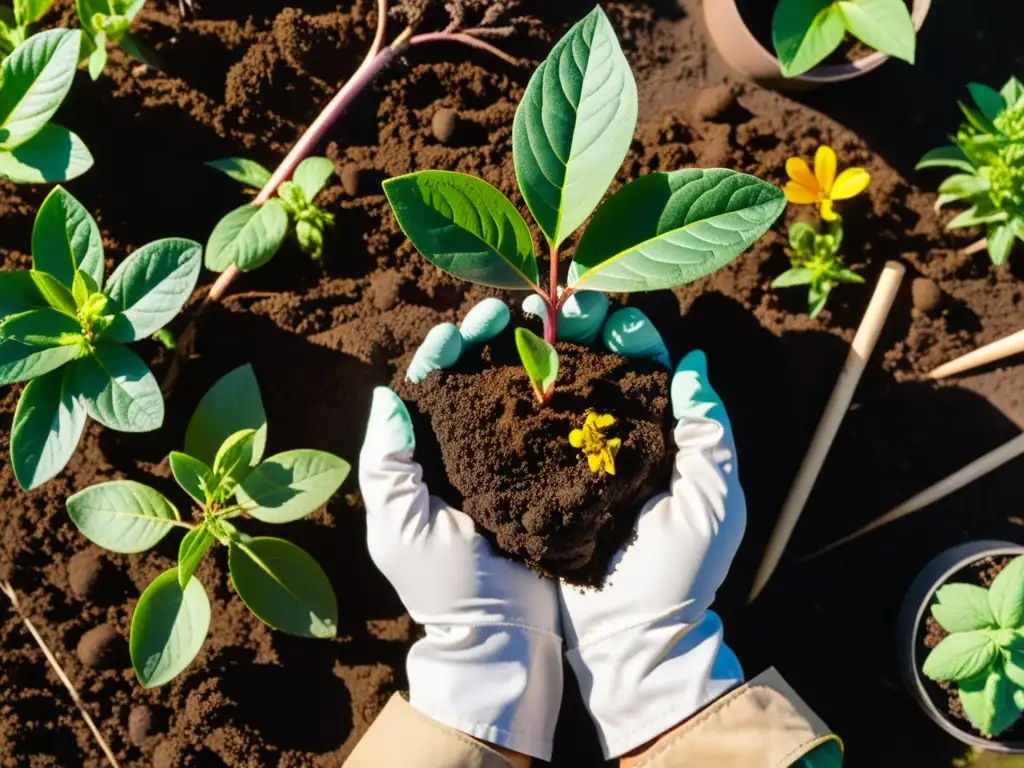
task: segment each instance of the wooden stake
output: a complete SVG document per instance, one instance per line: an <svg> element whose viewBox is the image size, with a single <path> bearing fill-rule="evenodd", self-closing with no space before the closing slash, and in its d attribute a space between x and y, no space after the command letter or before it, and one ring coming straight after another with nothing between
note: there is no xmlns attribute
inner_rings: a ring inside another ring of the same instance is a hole
<svg viewBox="0 0 1024 768"><path fill-rule="evenodd" d="M987 239L983 238L960 250L960 255L967 256L972 255L987 248L988 244Z"/></svg>
<svg viewBox="0 0 1024 768"><path fill-rule="evenodd" d="M1016 354L1024 353L1024 329L965 354L936 368L929 373L928 377L932 379L939 379L997 361Z"/></svg>
<svg viewBox="0 0 1024 768"><path fill-rule="evenodd" d="M885 266L824 412L783 507L755 579L748 601L755 599L767 583L776 567L801 514L845 414L895 298L905 270L902 264L890 260Z"/></svg>

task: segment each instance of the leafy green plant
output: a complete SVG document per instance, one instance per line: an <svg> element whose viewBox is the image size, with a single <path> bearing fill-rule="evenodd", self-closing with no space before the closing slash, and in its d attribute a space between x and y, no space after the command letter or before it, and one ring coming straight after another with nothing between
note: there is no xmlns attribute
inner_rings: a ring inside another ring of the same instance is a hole
<svg viewBox="0 0 1024 768"><path fill-rule="evenodd" d="M267 422L259 389L252 367L245 365L222 377L201 400L188 425L183 452L171 452L169 459L175 481L194 501L197 522L183 520L174 504L152 487L133 481L112 481L91 486L66 500L70 519L91 542L118 553L138 553L152 548L174 528L187 529L179 547L177 565L158 576L142 593L131 622L130 655L138 680L147 688L162 685L181 673L199 652L209 630L210 606L205 589L193 573L215 542L228 548L228 565L232 586L249 610L268 625L289 634L312 638L333 637L337 630L337 601L328 577L312 557L299 547L281 538L246 535L232 523L243 515L271 525L291 522L309 515L328 501L345 480L351 468L343 459L319 450L291 450L263 459L267 438Z"/></svg>
<svg viewBox="0 0 1024 768"><path fill-rule="evenodd" d="M76 70L81 37L77 30L57 29L38 33L19 45L3 62L0 72L0 175L16 183L45 183L73 179L87 171L93 164L93 158L82 140L67 129L49 122L69 92Z"/></svg>
<svg viewBox="0 0 1024 768"><path fill-rule="evenodd" d="M38 211L32 235L32 270L0 271L0 385L27 382L17 406L11 428L10 451L14 475L23 489L35 488L64 468L79 442L88 416L115 431L140 432L155 430L163 423L164 403L158 383L146 365L126 344L152 335L173 318L191 295L201 269L201 245L185 239L163 239L141 247L120 264L104 285L104 251L98 225L81 204L60 186L52 191Z"/></svg>
<svg viewBox="0 0 1024 768"><path fill-rule="evenodd" d="M994 265L1002 265L1009 256L1016 238L1024 241L1024 84L1012 77L999 92L978 82L967 85L976 108L960 103L965 120L952 140L954 144L929 151L919 162L917 168L948 167L958 171L944 180L938 189L937 209L954 202L965 202L970 206L945 225L950 229L980 225L986 227L988 252Z"/></svg>
<svg viewBox="0 0 1024 768"><path fill-rule="evenodd" d="M1003 732L1019 719L1024 708L1024 557L1016 557L1000 572L988 589L968 583L947 583L937 591L931 610L933 616L949 634L928 654L921 671L932 680L956 682L958 697L969 720L984 735L993 736Z"/></svg>
<svg viewBox="0 0 1024 768"><path fill-rule="evenodd" d="M98 80L106 66L108 55L108 44L118 46L129 55L141 62L158 69L160 64L155 54L130 33L131 24L147 0L75 0L77 12L85 40L82 49L82 58L88 60L88 70L93 80Z"/></svg>
<svg viewBox="0 0 1024 768"><path fill-rule="evenodd" d="M772 37L783 75L790 78L801 75L817 65L838 48L848 32L867 45L889 55L914 64L916 48L916 31L905 0L779 0L772 19Z"/></svg>
<svg viewBox="0 0 1024 768"><path fill-rule="evenodd" d="M825 306L831 290L841 283L864 283L863 277L847 267L839 253L843 237L843 228L840 218L828 223L826 233L819 233L805 222L795 222L790 226L789 235L791 268L780 275L772 283L772 289L808 285L808 309L810 317L815 318Z"/></svg>
<svg viewBox="0 0 1024 768"><path fill-rule="evenodd" d="M782 212L787 202L781 190L752 176L723 169L658 172L628 183L597 207L619 170L631 142L638 109L636 84L604 11L597 7L561 39L531 78L513 122L513 155L518 186L549 247L550 276L547 289L541 288L531 232L515 205L500 191L479 178L451 171L429 170L387 180L383 187L403 231L426 259L458 278L500 289L535 291L546 307L543 342L550 346L556 341L559 310L572 293L586 290L624 293L662 289L691 282L724 266L757 240ZM555 371L550 351L520 334L523 362L543 400L549 397ZM566 286L558 287L559 248L593 214L575 249Z"/></svg>
<svg viewBox="0 0 1024 768"><path fill-rule="evenodd" d="M289 233L293 230L301 250L315 260L322 257L325 227L334 225L334 216L313 204L334 173L333 161L323 157L308 157L298 165L290 181L283 182L276 190L277 195L260 205L250 204L239 207L221 219L210 236L206 251L206 267L212 271L223 272L233 266L244 272L250 271L267 263L280 249ZM206 163L248 187L261 190L271 179L271 172L260 164L248 159L231 157Z"/></svg>
<svg viewBox="0 0 1024 768"><path fill-rule="evenodd" d="M30 29L52 6L53 0L14 0L13 5L0 5L0 56L5 57L10 54L29 37Z"/></svg>

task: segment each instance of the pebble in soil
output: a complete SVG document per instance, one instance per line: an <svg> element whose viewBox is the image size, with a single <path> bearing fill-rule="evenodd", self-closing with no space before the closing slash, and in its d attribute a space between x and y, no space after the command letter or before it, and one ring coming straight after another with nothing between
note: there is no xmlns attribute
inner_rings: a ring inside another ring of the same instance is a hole
<svg viewBox="0 0 1024 768"><path fill-rule="evenodd" d="M71 591L79 600L86 600L93 596L104 575L106 564L106 558L97 550L90 547L73 555L68 563L68 580Z"/></svg>
<svg viewBox="0 0 1024 768"><path fill-rule="evenodd" d="M359 167L355 164L349 163L342 168L340 175L341 184L346 194L353 198L358 196L359 192L359 185L361 172Z"/></svg>
<svg viewBox="0 0 1024 768"><path fill-rule="evenodd" d="M434 115L431 122L431 128L434 136L441 144L450 144L455 140L459 125L459 115L454 109L446 108L440 108Z"/></svg>
<svg viewBox="0 0 1024 768"><path fill-rule="evenodd" d="M914 310L918 313L930 315L935 313L940 307L942 300L942 291L933 280L923 277L917 277L912 281L911 290Z"/></svg>
<svg viewBox="0 0 1024 768"><path fill-rule="evenodd" d="M104 623L89 630L80 638L76 650L76 654L83 665L95 669L108 669L118 667L123 664L125 647L124 641L110 624Z"/></svg>

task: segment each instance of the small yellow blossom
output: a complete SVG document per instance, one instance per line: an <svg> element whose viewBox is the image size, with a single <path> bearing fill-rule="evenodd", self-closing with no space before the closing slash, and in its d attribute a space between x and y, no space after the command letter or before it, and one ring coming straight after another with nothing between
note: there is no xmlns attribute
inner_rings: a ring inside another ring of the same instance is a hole
<svg viewBox="0 0 1024 768"><path fill-rule="evenodd" d="M790 157L786 162L786 171L791 180L784 187L785 196L789 202L797 204L818 204L822 220L835 221L840 217L833 211L833 202L854 197L864 191L870 182L870 176L866 170L858 167L848 168L837 176L837 156L833 149L825 144L818 148L815 156L813 174L804 158Z"/></svg>
<svg viewBox="0 0 1024 768"><path fill-rule="evenodd" d="M574 448L580 449L587 456L590 472L597 473L604 472L610 475L615 475L615 466L614 459L621 446L621 439L617 438L607 439L603 431L617 423L612 415L589 412L582 429L575 429L570 432L569 441Z"/></svg>

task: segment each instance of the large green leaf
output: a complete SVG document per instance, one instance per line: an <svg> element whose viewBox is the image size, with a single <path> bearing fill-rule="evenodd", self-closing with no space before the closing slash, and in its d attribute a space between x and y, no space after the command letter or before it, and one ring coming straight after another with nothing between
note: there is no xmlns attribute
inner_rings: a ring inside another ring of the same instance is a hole
<svg viewBox="0 0 1024 768"><path fill-rule="evenodd" d="M942 627L949 632L963 632L997 627L997 623L989 603L988 591L980 586L961 583L950 583L941 587L935 594L936 603L931 606L932 614Z"/></svg>
<svg viewBox="0 0 1024 768"><path fill-rule="evenodd" d="M103 333L104 338L125 342L146 338L156 332L176 316L191 295L202 267L202 250L199 243L185 239L167 238L145 245L129 256L113 273L105 291L110 300L109 311L118 313L113 322Z"/></svg>
<svg viewBox="0 0 1024 768"><path fill-rule="evenodd" d="M998 655L999 648L986 630L951 633L932 649L922 665L922 673L931 679L941 681L962 681L978 675L991 665Z"/></svg>
<svg viewBox="0 0 1024 768"><path fill-rule="evenodd" d="M182 588L187 587L189 580L205 554L215 541L215 537L209 531L205 525L200 525L184 536L179 547L178 562L178 582Z"/></svg>
<svg viewBox="0 0 1024 768"><path fill-rule="evenodd" d="M82 352L80 327L75 320L51 308L47 307L28 311L8 318L0 328L0 385L26 381L54 370L77 358Z"/></svg>
<svg viewBox="0 0 1024 768"><path fill-rule="evenodd" d="M958 694L965 713L973 725L985 735L997 735L1015 722L1020 717L1021 709L1015 694L1018 689L1002 671L1001 663L988 671L968 680L961 681L958 686Z"/></svg>
<svg viewBox="0 0 1024 768"><path fill-rule="evenodd" d="M75 270L79 269L89 275L102 288L105 268L103 242L97 223L85 208L71 194L61 187L56 187L49 194L38 211L32 233L32 245L33 265L35 269L52 275L68 288L72 289Z"/></svg>
<svg viewBox="0 0 1024 768"><path fill-rule="evenodd" d="M173 476L180 487L184 490L198 503L205 506L207 502L206 491L213 482L212 470L204 463L182 452L172 451L169 456L169 461Z"/></svg>
<svg viewBox="0 0 1024 768"><path fill-rule="evenodd" d="M995 578L988 591L989 602L994 616L1000 627L1011 629L1021 628L1024 623L1024 556L1017 556Z"/></svg>
<svg viewBox="0 0 1024 768"><path fill-rule="evenodd" d="M80 137L62 126L48 123L35 135L19 146L10 150L0 150L0 177L5 177L14 183L27 184L38 184L67 181L74 179L88 171L94 163L91 153Z"/></svg>
<svg viewBox="0 0 1024 768"><path fill-rule="evenodd" d="M209 631L211 612L209 601L203 586L197 579L190 579L183 589L179 583L177 568L172 568L159 576L149 585L140 598L132 618L130 644L130 651L133 667L140 682L146 689L165 684L182 672L198 654Z"/></svg>
<svg viewBox="0 0 1024 768"><path fill-rule="evenodd" d="M972 98L986 119L993 121L1007 106L1001 93L986 85L974 82L970 82L967 86Z"/></svg>
<svg viewBox="0 0 1024 768"><path fill-rule="evenodd" d="M119 344L100 343L96 345L92 354L77 363L77 387L91 417L107 427L124 432L144 432L159 428L163 422L164 412L163 398L157 381L143 361L130 350Z"/></svg>
<svg viewBox="0 0 1024 768"><path fill-rule="evenodd" d="M38 133L54 114L69 91L78 62L80 35L79 30L55 29L34 34L3 61L0 91L0 149L9 150L22 144Z"/></svg>
<svg viewBox="0 0 1024 768"><path fill-rule="evenodd" d="M110 551L122 553L138 553L151 548L167 535L180 517L174 505L156 490L134 481L120 480L93 485L71 496L67 501L69 516L82 533L92 542Z"/></svg>
<svg viewBox="0 0 1024 768"><path fill-rule="evenodd" d="M905 0L840 0L836 4L848 31L867 45L877 50L913 64L915 59L916 43L916 33L909 9Z"/></svg>
<svg viewBox="0 0 1024 768"><path fill-rule="evenodd" d="M548 242L556 246L576 230L593 211L617 173L630 146L637 119L638 105L636 83L610 23L598 5L563 37L532 76L513 122L513 149L516 174L523 196Z"/></svg>
<svg viewBox="0 0 1024 768"><path fill-rule="evenodd" d="M961 148L951 145L934 149L925 154L914 168L918 170L933 167L951 167L972 174L976 173L976 170Z"/></svg>
<svg viewBox="0 0 1024 768"><path fill-rule="evenodd" d="M258 462L262 457L266 446L267 423L258 383L251 365L246 364L228 373L215 383L200 401L188 425L185 438L185 452L211 467L219 450L226 439L240 430L249 429L257 430L253 442L253 463Z"/></svg>
<svg viewBox="0 0 1024 768"><path fill-rule="evenodd" d="M47 303L39 293L34 280L28 270L14 270L12 271L0 271L0 323L7 317L25 312L31 309L40 308Z"/></svg>
<svg viewBox="0 0 1024 768"><path fill-rule="evenodd" d="M780 189L755 177L723 169L686 170L643 176L618 191L598 210L579 242L569 272L569 286L609 292L634 292L668 288L693 281L729 263L765 233L786 207L785 197Z"/></svg>
<svg viewBox="0 0 1024 768"><path fill-rule="evenodd" d="M309 157L302 161L296 169L291 179L302 190L307 202L312 203L317 194L321 191L335 172L334 163L326 157Z"/></svg>
<svg viewBox="0 0 1024 768"><path fill-rule="evenodd" d="M326 452L313 450L293 450L271 456L243 478L236 491L236 499L252 517L268 523L284 523L299 519L311 513L328 501L345 480L350 470L349 464L342 459Z"/></svg>
<svg viewBox="0 0 1024 768"><path fill-rule="evenodd" d="M330 582L323 570L309 554L295 545L279 538L258 537L245 542L233 541L229 549L229 569L234 586L246 606L260 619L271 626L287 633L303 637L324 638L335 636L337 631L337 602Z"/></svg>
<svg viewBox="0 0 1024 768"><path fill-rule="evenodd" d="M67 367L33 379L26 386L17 405L11 429L10 442L11 465L19 485L26 490L38 487L53 477L64 468L77 447L86 422L86 409L73 393L73 368Z"/></svg>
<svg viewBox="0 0 1024 768"><path fill-rule="evenodd" d="M208 162L205 165L221 171L233 179L247 186L261 190L271 178L271 171L255 161L240 157L227 157Z"/></svg>
<svg viewBox="0 0 1024 768"><path fill-rule="evenodd" d="M231 266L235 266L242 271L250 271L267 263L278 251L287 237L290 222L286 208L280 200L274 198L259 206L249 204L239 207L221 219L210 236L206 249L206 268L216 272L222 272Z"/></svg>
<svg viewBox="0 0 1024 768"><path fill-rule="evenodd" d="M840 45L846 33L846 26L836 3L831 0L779 0L774 12L772 22L772 39L780 64L782 74L787 77L794 77L803 74L820 63Z"/></svg>
<svg viewBox="0 0 1024 768"><path fill-rule="evenodd" d="M515 342L523 365L538 400L543 402L553 389L557 378L559 367L559 360L557 351L552 345L526 328L517 328L515 332Z"/></svg>
<svg viewBox="0 0 1024 768"><path fill-rule="evenodd" d="M384 181L384 190L402 229L420 253L441 269L465 280L498 288L521 289L536 287L538 274L531 236L523 218L509 200L496 188L476 177L448 171L424 171Z"/></svg>

